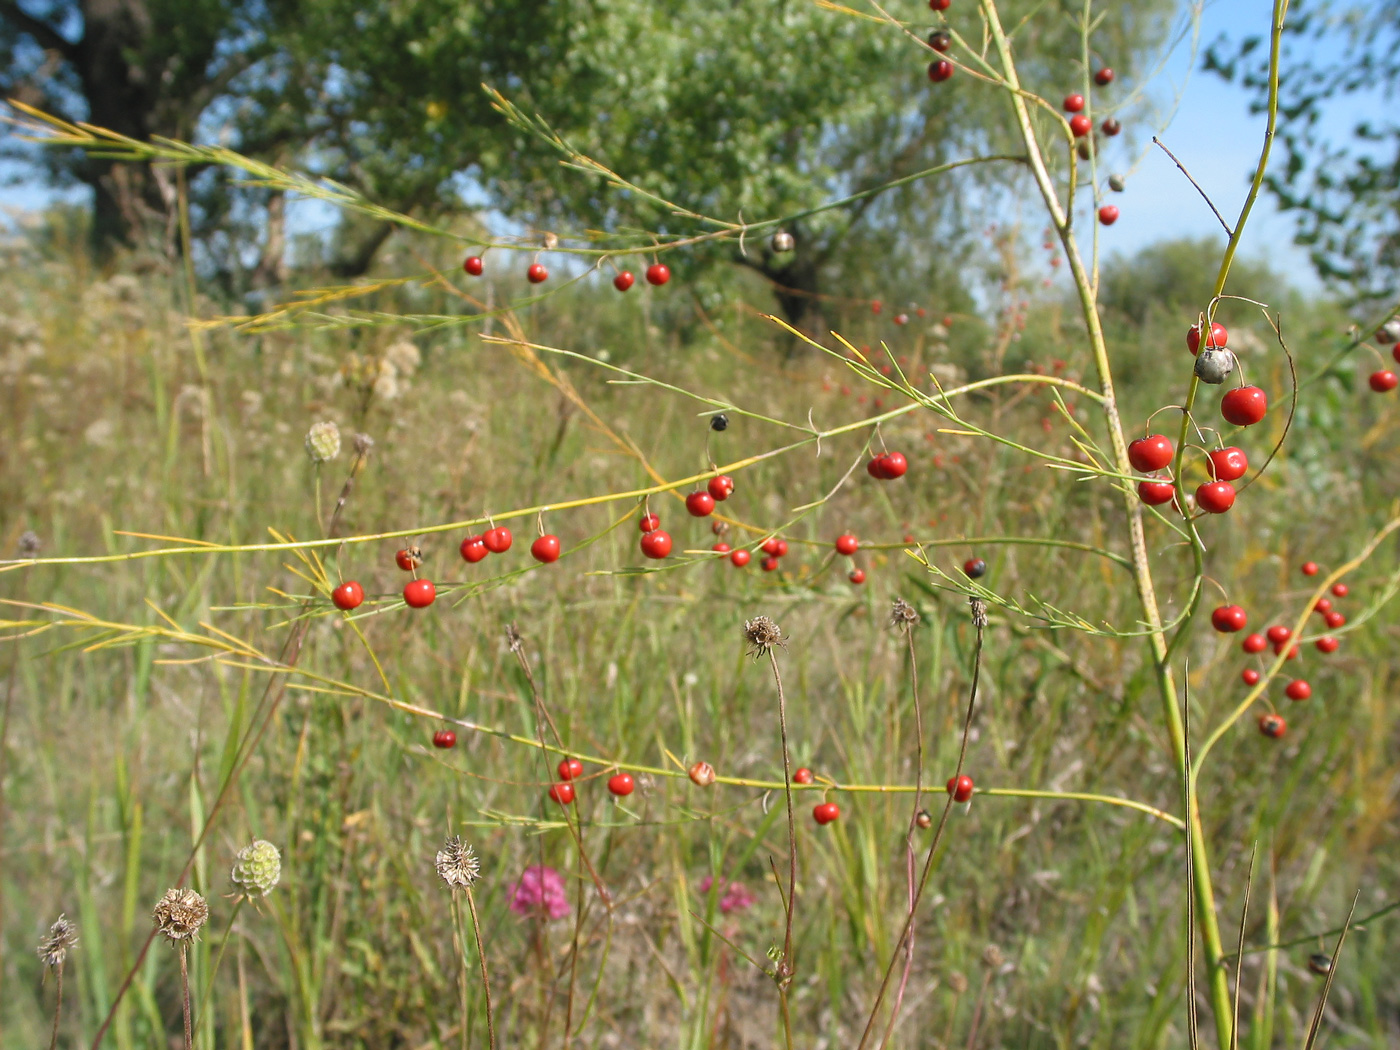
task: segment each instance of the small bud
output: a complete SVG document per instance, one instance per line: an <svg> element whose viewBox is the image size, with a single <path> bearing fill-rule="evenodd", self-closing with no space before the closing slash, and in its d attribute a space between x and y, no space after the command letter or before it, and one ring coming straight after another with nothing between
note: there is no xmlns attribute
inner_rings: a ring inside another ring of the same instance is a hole
<svg viewBox="0 0 1400 1050"><path fill-rule="evenodd" d="M323 421L313 424L306 435L305 446L312 462L317 464L335 459L339 455L341 444L340 432L335 422Z"/></svg>
<svg viewBox="0 0 1400 1050"><path fill-rule="evenodd" d="M710 787L715 781L716 775L714 767L707 762L699 761L692 765L688 772L690 780L699 787Z"/></svg>
<svg viewBox="0 0 1400 1050"><path fill-rule="evenodd" d="M245 896L250 898L266 896L279 883L281 868L280 852L276 846L266 840L257 840L237 852L230 876L231 880Z"/></svg>
<svg viewBox="0 0 1400 1050"><path fill-rule="evenodd" d="M792 234L786 231L780 230L774 234L771 240L772 250L776 253L784 253L793 251L795 247L795 240Z"/></svg>
<svg viewBox="0 0 1400 1050"><path fill-rule="evenodd" d="M208 906L204 898L192 889L175 887L168 890L153 908L152 918L158 932L173 944L194 939L208 918Z"/></svg>

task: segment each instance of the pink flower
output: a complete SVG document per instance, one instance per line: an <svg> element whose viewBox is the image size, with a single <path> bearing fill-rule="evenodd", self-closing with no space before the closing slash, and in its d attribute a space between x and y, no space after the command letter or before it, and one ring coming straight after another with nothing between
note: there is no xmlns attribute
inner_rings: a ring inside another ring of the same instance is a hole
<svg viewBox="0 0 1400 1050"><path fill-rule="evenodd" d="M556 869L546 866L529 866L524 871L514 889L510 903L510 909L520 915L529 916L544 913L551 919L558 919L568 915L571 909L567 899L564 879Z"/></svg>
<svg viewBox="0 0 1400 1050"><path fill-rule="evenodd" d="M734 911L742 911L752 906L756 901L754 894L744 885L737 881L732 881L727 886L719 902L721 913L728 914ZM713 884L713 877L706 875L698 885L698 890L703 895L707 895Z"/></svg>

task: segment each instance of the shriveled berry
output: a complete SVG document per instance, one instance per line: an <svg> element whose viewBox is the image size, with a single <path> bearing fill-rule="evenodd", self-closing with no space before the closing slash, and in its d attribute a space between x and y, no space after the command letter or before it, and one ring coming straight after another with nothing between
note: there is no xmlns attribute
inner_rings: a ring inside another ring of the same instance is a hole
<svg viewBox="0 0 1400 1050"><path fill-rule="evenodd" d="M1101 129L1105 135L1110 137L1118 135L1122 129L1121 123L1116 119L1110 117L1104 120L1101 125Z"/></svg>
<svg viewBox="0 0 1400 1050"><path fill-rule="evenodd" d="M704 761L698 761L689 768L688 775L692 782L701 787L711 786L716 781L716 773L713 766L709 763Z"/></svg>
<svg viewBox="0 0 1400 1050"><path fill-rule="evenodd" d="M1258 720L1259 731L1264 735L1272 739L1278 739L1284 736L1286 731L1286 722L1282 716L1272 713L1262 713Z"/></svg>
<svg viewBox="0 0 1400 1050"><path fill-rule="evenodd" d="M972 579L976 579L984 576L987 570L986 562L983 559L974 557L964 562L963 569L965 575Z"/></svg>
<svg viewBox="0 0 1400 1050"><path fill-rule="evenodd" d="M761 561L761 569L765 572L772 572L779 568L779 559L774 556L766 556Z"/></svg>
<svg viewBox="0 0 1400 1050"><path fill-rule="evenodd" d="M855 568L848 573L848 579L854 585L860 585L864 583L866 578L865 572L861 569Z"/></svg>
<svg viewBox="0 0 1400 1050"><path fill-rule="evenodd" d="M416 546L409 546L396 552L395 559L397 566L404 571L411 571L422 565L422 550Z"/></svg>
<svg viewBox="0 0 1400 1050"><path fill-rule="evenodd" d="M941 53L945 53L951 45L951 37L949 33L943 30L936 30L929 35L928 40L928 46L935 51Z"/></svg>

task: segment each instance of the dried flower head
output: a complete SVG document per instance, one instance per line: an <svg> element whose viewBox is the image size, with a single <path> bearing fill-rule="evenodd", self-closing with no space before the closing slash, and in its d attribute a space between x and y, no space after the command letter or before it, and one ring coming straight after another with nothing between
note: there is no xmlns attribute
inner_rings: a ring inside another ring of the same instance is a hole
<svg viewBox="0 0 1400 1050"><path fill-rule="evenodd" d="M698 761L689 768L688 774L691 781L698 786L707 787L715 783L716 775L713 765L704 761Z"/></svg>
<svg viewBox="0 0 1400 1050"><path fill-rule="evenodd" d="M435 862L437 873L450 888L469 888L480 876L480 864L471 846L464 842L457 836L452 836L447 841L443 849L437 852Z"/></svg>
<svg viewBox="0 0 1400 1050"><path fill-rule="evenodd" d="M974 595L968 597L973 625L980 630L986 628L989 622L986 601Z"/></svg>
<svg viewBox="0 0 1400 1050"><path fill-rule="evenodd" d="M374 439L367 434L362 433L358 433L353 436L352 447L355 455L362 458L368 455L368 454L375 444Z"/></svg>
<svg viewBox="0 0 1400 1050"><path fill-rule="evenodd" d="M77 927L62 914L52 925L46 938L38 945L37 952L44 966L57 969L63 965L68 950L77 944Z"/></svg>
<svg viewBox="0 0 1400 1050"><path fill-rule="evenodd" d="M889 622L891 627L908 632L920 624L920 617L917 611L908 602L901 598L895 598L892 604Z"/></svg>
<svg viewBox="0 0 1400 1050"><path fill-rule="evenodd" d="M276 846L266 840L257 840L237 852L230 876L233 883L249 898L266 896L279 883L281 868L280 852Z"/></svg>
<svg viewBox="0 0 1400 1050"><path fill-rule="evenodd" d="M339 428L334 422L324 421L313 424L306 435L305 446L312 462L317 464L335 459L339 455L341 444Z"/></svg>
<svg viewBox="0 0 1400 1050"><path fill-rule="evenodd" d="M188 888L176 887L168 890L155 906L152 915L157 931L173 944L194 939L208 918L208 906L206 900L198 893Z"/></svg>
<svg viewBox="0 0 1400 1050"><path fill-rule="evenodd" d="M955 995L961 995L966 993L969 986L968 981L965 975L957 971L950 972L947 979L949 987Z"/></svg>
<svg viewBox="0 0 1400 1050"><path fill-rule="evenodd" d="M17 550L19 558L36 558L42 546L39 536L32 530L26 530L20 535L17 545Z"/></svg>
<svg viewBox="0 0 1400 1050"><path fill-rule="evenodd" d="M749 653L757 658L767 655L774 646L785 646L781 629L773 620L765 616L759 616L745 622L744 627L744 636L749 645Z"/></svg>
<svg viewBox="0 0 1400 1050"><path fill-rule="evenodd" d="M992 969L998 969L1004 964L1005 958L1002 952L996 944L989 944L984 950L982 954L983 963L988 967Z"/></svg>

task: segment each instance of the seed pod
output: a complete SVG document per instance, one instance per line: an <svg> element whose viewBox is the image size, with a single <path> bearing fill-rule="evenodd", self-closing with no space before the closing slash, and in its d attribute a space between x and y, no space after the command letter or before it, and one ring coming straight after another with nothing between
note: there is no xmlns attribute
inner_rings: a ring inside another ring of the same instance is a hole
<svg viewBox="0 0 1400 1050"><path fill-rule="evenodd" d="M793 251L795 247L795 240L792 234L786 231L780 230L774 234L771 240L771 244L772 250L776 253L784 253Z"/></svg>
<svg viewBox="0 0 1400 1050"><path fill-rule="evenodd" d="M1194 371L1196 376L1206 383L1214 385L1220 384L1234 371L1235 359L1232 351L1207 347L1201 351L1196 358Z"/></svg>
<svg viewBox="0 0 1400 1050"><path fill-rule="evenodd" d="M693 783L701 787L707 787L715 783L716 775L714 768L708 762L699 761L690 767L688 774Z"/></svg>

